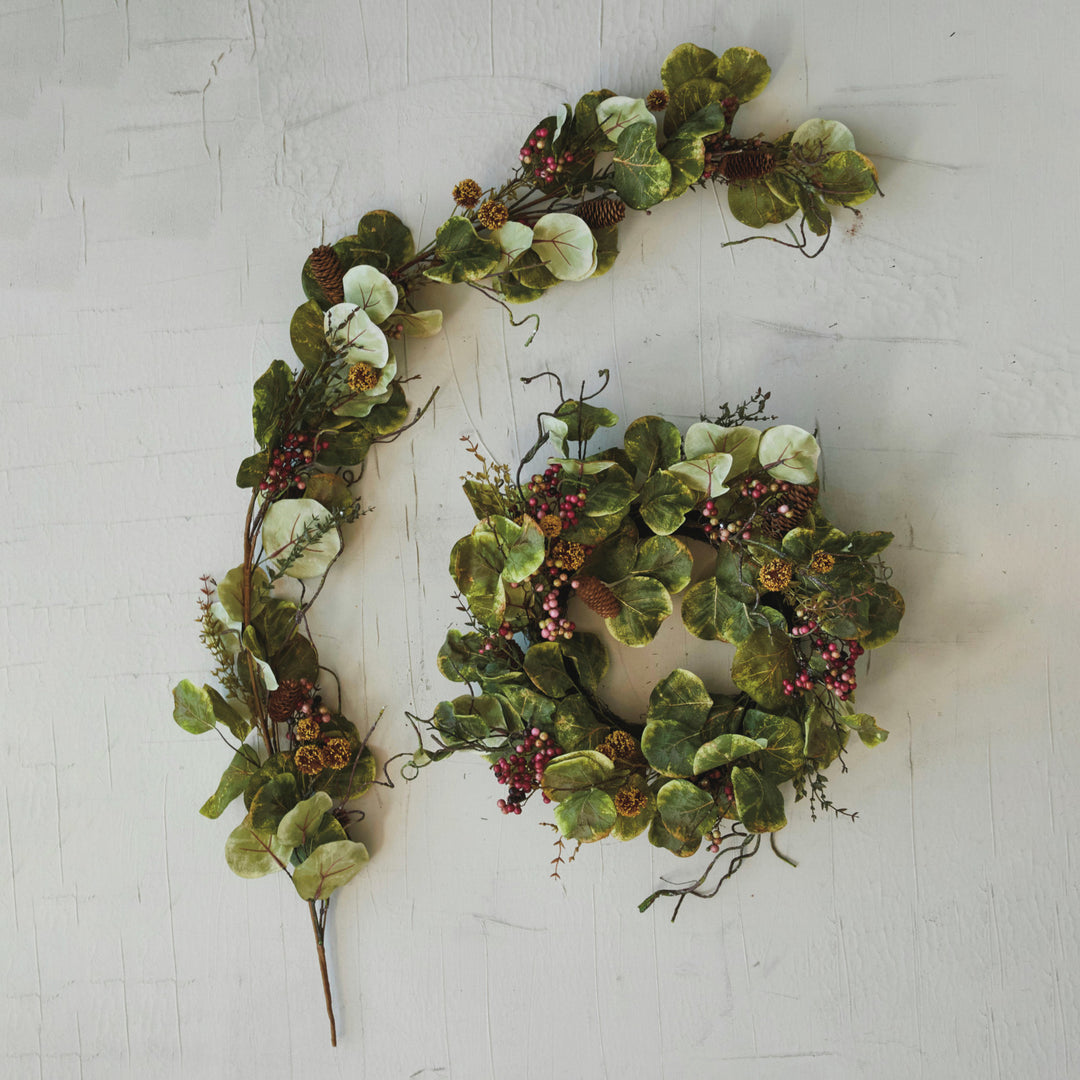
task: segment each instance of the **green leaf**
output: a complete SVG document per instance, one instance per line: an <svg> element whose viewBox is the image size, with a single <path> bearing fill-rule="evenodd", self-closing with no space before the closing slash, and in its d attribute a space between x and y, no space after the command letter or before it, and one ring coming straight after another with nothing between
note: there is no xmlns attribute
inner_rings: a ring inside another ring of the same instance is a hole
<svg viewBox="0 0 1080 1080"><path fill-rule="evenodd" d="M505 509L505 503L496 487L470 478L466 480L463 486L463 490L469 501L475 515L479 520L493 515L502 514Z"/></svg>
<svg viewBox="0 0 1080 1080"><path fill-rule="evenodd" d="M387 259L387 266L383 269L395 269L412 259L415 253L415 246L411 232L397 216L387 210L376 210L367 213L362 217L357 228L356 241L360 247L383 253Z"/></svg>
<svg viewBox="0 0 1080 1080"><path fill-rule="evenodd" d="M613 266L619 253L618 240L618 224L613 224L608 226L592 229L596 243L596 267L593 272L593 277L602 276Z"/></svg>
<svg viewBox="0 0 1080 1080"><path fill-rule="evenodd" d="M578 676L579 684L586 689L594 691L609 669L609 659L607 650L603 642L597 635L579 631L561 644L563 655L569 659Z"/></svg>
<svg viewBox="0 0 1080 1080"><path fill-rule="evenodd" d="M670 94L683 84L694 78L703 77L710 79L718 79L719 59L715 53L691 43L683 43L673 48L662 64L661 77L663 87Z"/></svg>
<svg viewBox="0 0 1080 1080"><path fill-rule="evenodd" d="M813 435L794 425L779 425L763 431L758 448L758 456L761 464L771 476L778 480L798 484L810 484L816 478L820 447Z"/></svg>
<svg viewBox="0 0 1080 1080"><path fill-rule="evenodd" d="M572 692L576 688L566 672L560 644L555 642L541 642L531 646L525 655L524 662L525 672L540 691L551 697L560 698Z"/></svg>
<svg viewBox="0 0 1080 1080"><path fill-rule="evenodd" d="M538 257L543 267L557 279L565 281L579 281L591 276L596 268L596 240L588 225L578 215L565 213L549 213L538 219L533 230L533 241L531 249Z"/></svg>
<svg viewBox="0 0 1080 1080"><path fill-rule="evenodd" d="M505 561L501 575L508 584L523 582L533 575L543 563L545 551L545 538L537 522L532 517L525 517L520 525L505 517L494 515L486 523L499 542ZM478 524L474 532L483 526Z"/></svg>
<svg viewBox="0 0 1080 1080"><path fill-rule="evenodd" d="M618 581L630 574L637 556L637 530L631 521L622 519L620 514L619 527L602 540L587 559L581 571L597 577L606 582Z"/></svg>
<svg viewBox="0 0 1080 1080"><path fill-rule="evenodd" d="M694 137L699 138L723 132L727 126L727 122L723 108L718 102L711 102L704 106L678 127L673 136L675 140Z"/></svg>
<svg viewBox="0 0 1080 1080"><path fill-rule="evenodd" d="M740 103L745 103L758 95L770 81L771 70L764 56L755 50L745 47L734 47L726 50L721 56L717 65L718 77L738 99Z"/></svg>
<svg viewBox="0 0 1080 1080"><path fill-rule="evenodd" d="M366 747L358 756L359 739L353 726L349 725L350 730L346 730L342 733L347 736L353 749L353 758L344 768L334 771L324 771L318 778L318 786L335 800L344 801L360 797L367 791L374 781L377 773L377 764L371 750Z"/></svg>
<svg viewBox="0 0 1080 1080"><path fill-rule="evenodd" d="M860 739L866 746L873 747L879 745L887 740L889 732L879 727L874 717L867 714L858 713L847 715L839 715L837 718L841 724L856 731Z"/></svg>
<svg viewBox="0 0 1080 1080"><path fill-rule="evenodd" d="M560 802L575 794L597 787L609 779L614 771L614 765L605 755L593 750L579 750L553 757L545 768L543 776L543 792L553 801Z"/></svg>
<svg viewBox="0 0 1080 1080"><path fill-rule="evenodd" d="M230 833L225 845L225 855L228 866L237 875L244 878L258 878L285 868L292 850L279 842L273 831L255 829L246 821Z"/></svg>
<svg viewBox="0 0 1080 1080"><path fill-rule="evenodd" d="M728 186L728 203L733 216L742 223L752 228L761 228L769 224L780 223L792 216L796 208L778 197L764 180L755 179L733 183Z"/></svg>
<svg viewBox="0 0 1080 1080"><path fill-rule="evenodd" d="M250 810L251 822L255 829L275 831L282 819L297 803L299 798L296 778L291 772L281 772L267 780L253 797Z"/></svg>
<svg viewBox="0 0 1080 1080"><path fill-rule="evenodd" d="M441 265L425 270L427 278L448 284L477 280L493 272L497 267L502 255L502 251L497 241L479 237L472 223L464 217L454 216L443 223L437 231L435 253L442 261Z"/></svg>
<svg viewBox="0 0 1080 1080"><path fill-rule="evenodd" d="M291 562L284 571L287 576L304 579L318 577L325 573L341 551L342 545L340 531L334 524L322 532L323 526L331 517L329 511L314 499L301 498L278 500L271 505L264 517L262 531L262 545L269 559L279 562L289 557L295 545L305 534L317 529L322 533L306 544L300 557Z"/></svg>
<svg viewBox="0 0 1080 1080"><path fill-rule="evenodd" d="M661 152L671 165L671 181L664 201L670 201L682 195L693 184L700 180L704 169L705 151L704 144L701 138L690 135L671 138L664 146Z"/></svg>
<svg viewBox="0 0 1080 1080"><path fill-rule="evenodd" d="M749 709L743 717L744 732L751 738L765 741L766 746L758 758L762 774L776 782L781 782L792 778L802 769L804 762L804 731L799 722L787 716L780 716L753 709Z"/></svg>
<svg viewBox="0 0 1080 1080"><path fill-rule="evenodd" d="M598 131L600 125L597 115L597 110L601 102L615 95L609 90L603 89L584 94L575 105L573 121L573 132L583 142L589 141Z"/></svg>
<svg viewBox="0 0 1080 1080"><path fill-rule="evenodd" d="M314 850L294 872L292 880L298 894L305 900L326 900L334 891L354 878L369 860L369 854L364 844L347 840L321 845Z"/></svg>
<svg viewBox="0 0 1080 1080"><path fill-rule="evenodd" d="M279 682L307 679L313 682L317 681L319 664L317 651L312 643L303 634L295 633L271 658L271 666Z"/></svg>
<svg viewBox="0 0 1080 1080"><path fill-rule="evenodd" d="M797 203L809 227L814 234L820 236L826 235L831 227L832 215L828 207L820 197L811 189L801 184L797 184L795 191Z"/></svg>
<svg viewBox="0 0 1080 1080"><path fill-rule="evenodd" d="M405 336L423 339L436 336L441 330L443 325L443 313L439 308L417 312L413 312L398 310L392 313L391 322L400 325Z"/></svg>
<svg viewBox="0 0 1080 1080"><path fill-rule="evenodd" d="M653 817L650 823L648 837L650 843L654 846L666 849L680 857L689 857L697 851L701 842L701 837L697 836L688 841L683 841L673 835L667 828L661 815L657 813Z"/></svg>
<svg viewBox="0 0 1080 1080"><path fill-rule="evenodd" d="M185 678L173 688L174 707L173 716L175 722L184 730L192 734L200 734L213 730L216 722L212 701L206 687L199 688Z"/></svg>
<svg viewBox="0 0 1080 1080"><path fill-rule="evenodd" d="M855 141L852 133L845 125L837 121L815 118L803 122L791 136L791 145L792 153L800 158L814 163L831 154L847 150L855 151Z"/></svg>
<svg viewBox="0 0 1080 1080"><path fill-rule="evenodd" d="M354 304L361 308L375 324L382 324L397 307L398 297L398 287L377 268L367 265L358 265L348 270L343 277L342 286L345 303Z"/></svg>
<svg viewBox="0 0 1080 1080"><path fill-rule="evenodd" d="M400 383L394 382L390 388L388 400L375 406L362 421L364 428L375 436L389 434L400 429L408 419L410 410L404 391Z"/></svg>
<svg viewBox="0 0 1080 1080"><path fill-rule="evenodd" d="M651 123L636 123L625 129L620 136L613 160L613 185L625 203L633 209L644 210L662 201L671 185L672 165L657 149L655 124Z"/></svg>
<svg viewBox="0 0 1080 1080"><path fill-rule="evenodd" d="M255 750L250 747L245 747L235 753L230 763L223 773L216 791L204 804L200 809L200 813L207 818L216 819L244 791L259 768Z"/></svg>
<svg viewBox="0 0 1080 1080"><path fill-rule="evenodd" d="M238 623L243 619L243 566L232 568L217 586L217 596L228 618ZM254 618L260 613L269 596L269 578L265 571L257 567L251 574L251 588L250 617Z"/></svg>
<svg viewBox="0 0 1080 1080"><path fill-rule="evenodd" d="M542 296L544 292L560 283L560 279L550 272L537 251L530 249L517 258L512 265L510 277L502 277L502 287L504 294L509 300L513 292L508 291L515 279L526 292L519 294L526 299L520 299L514 302L530 302Z"/></svg>
<svg viewBox="0 0 1080 1080"><path fill-rule="evenodd" d="M584 749L595 749L611 729L599 720L585 698L580 694L572 694L558 702L554 714L556 742L563 750L569 752Z"/></svg>
<svg viewBox="0 0 1080 1080"><path fill-rule="evenodd" d="M470 535L458 541L451 550L450 573L461 592L466 596L473 615L485 626L496 628L501 625L506 606L506 592L502 575L505 559L489 529L483 529L485 523L481 521Z"/></svg>
<svg viewBox="0 0 1080 1080"><path fill-rule="evenodd" d="M362 463L372 445L373 437L369 431L363 430L323 432L322 438L330 445L325 449L320 450L318 457L319 464L328 467L352 467Z"/></svg>
<svg viewBox="0 0 1080 1080"><path fill-rule="evenodd" d="M596 119L607 141L608 147L616 147L623 132L634 124L645 123L655 128L656 120L648 108L644 99L613 95L606 98L596 106Z"/></svg>
<svg viewBox="0 0 1080 1080"><path fill-rule="evenodd" d="M290 324L290 339L295 353L307 371L315 372L321 366L326 356L326 342L324 328L324 318L322 309L315 300L310 300L296 308Z"/></svg>
<svg viewBox="0 0 1080 1080"><path fill-rule="evenodd" d="M677 427L657 416L644 416L629 424L624 439L624 448L631 462L637 470L639 483L643 482L660 469L666 468L680 459L681 449L681 437Z"/></svg>
<svg viewBox="0 0 1080 1080"><path fill-rule="evenodd" d="M293 374L291 368L283 361L275 359L254 384L254 402L252 412L255 439L261 448L265 448L277 432L283 419L283 413L293 385Z"/></svg>
<svg viewBox="0 0 1080 1080"><path fill-rule="evenodd" d="M244 459L239 467L236 478L237 487L244 489L253 487L264 479L269 467L269 450L263 450Z"/></svg>
<svg viewBox="0 0 1080 1080"><path fill-rule="evenodd" d="M251 730L252 726L249 716L243 715L215 689L208 685L204 685L203 689L209 697L215 721L226 727L235 738L242 742Z"/></svg>
<svg viewBox="0 0 1080 1080"><path fill-rule="evenodd" d="M710 498L717 498L730 489L725 482L732 468L732 456L725 453L709 453L702 457L673 464L670 468L670 472L676 475L692 490L701 493Z"/></svg>
<svg viewBox="0 0 1080 1080"><path fill-rule="evenodd" d="M299 802L281 818L277 828L277 838L283 844L295 849L305 844L317 831L324 817L332 809L333 801L329 795L321 791Z"/></svg>
<svg viewBox="0 0 1080 1080"><path fill-rule="evenodd" d="M773 782L752 769L733 766L731 774L737 812L741 822L750 832L770 832L779 830L787 824L783 795Z"/></svg>
<svg viewBox="0 0 1080 1080"><path fill-rule="evenodd" d="M869 632L860 638L860 643L867 649L877 648L891 640L897 634L905 609L904 599L897 589L887 584L878 582L873 585L869 603Z"/></svg>
<svg viewBox="0 0 1080 1080"><path fill-rule="evenodd" d="M683 526L686 514L695 506L697 500L693 491L673 471L663 470L652 475L641 489L640 513L647 526L656 534L667 536Z"/></svg>
<svg viewBox="0 0 1080 1080"><path fill-rule="evenodd" d="M553 815L561 833L564 837L585 843L600 840L611 832L617 817L613 799L605 792L595 788L576 792L555 806Z"/></svg>
<svg viewBox="0 0 1080 1080"><path fill-rule="evenodd" d="M707 772L753 753L759 752L766 744L766 739L757 740L740 734L729 733L720 735L699 747L695 754L693 768L695 775Z"/></svg>
<svg viewBox="0 0 1080 1080"><path fill-rule="evenodd" d="M644 575L658 580L672 594L680 592L689 583L693 567L693 557L689 548L682 540L666 535L648 537L638 548L632 572L637 575Z"/></svg>
<svg viewBox="0 0 1080 1080"><path fill-rule="evenodd" d="M340 476L330 473L314 473L308 475L306 479L305 496L313 499L329 509L346 510L353 505L355 500L348 486Z"/></svg>
<svg viewBox="0 0 1080 1080"><path fill-rule="evenodd" d="M853 555L865 558L878 554L887 548L894 538L894 533L884 531L868 532L857 531L849 534L847 550Z"/></svg>
<svg viewBox="0 0 1080 1080"><path fill-rule="evenodd" d="M673 608L671 598L666 588L654 578L642 576L632 576L609 586L622 605L618 615L605 620L609 632L621 643L633 647L642 647L653 639L663 621L671 615Z"/></svg>
<svg viewBox="0 0 1080 1080"><path fill-rule="evenodd" d="M625 477L621 470L613 468L605 474L597 486L589 491L584 509L586 516L605 518L614 515L622 515L638 497L638 491Z"/></svg>
<svg viewBox="0 0 1080 1080"><path fill-rule="evenodd" d="M688 589L682 600L681 615L685 627L691 634L703 640L726 640L725 623L742 607L742 603L725 591L715 577L698 582Z"/></svg>
<svg viewBox="0 0 1080 1080"><path fill-rule="evenodd" d="M562 403L555 412L555 416L565 422L567 426L566 438L573 441L589 441L601 427L607 428L615 426L618 422L618 416L609 409L594 406L582 401L570 400Z"/></svg>
<svg viewBox="0 0 1080 1080"><path fill-rule="evenodd" d="M717 806L712 796L695 784L685 779L673 779L664 784L656 794L657 808L668 831L680 841L689 842L700 836L709 829L718 816Z"/></svg>
<svg viewBox="0 0 1080 1080"><path fill-rule="evenodd" d="M706 77L696 77L687 81L671 92L665 118L665 130L669 136L677 136L678 131L693 118L711 105L722 107L721 103L731 96L725 84L715 79Z"/></svg>
<svg viewBox="0 0 1080 1080"><path fill-rule="evenodd" d="M743 426L725 427L706 422L692 424L685 434L684 451L686 458L691 460L701 458L713 453L724 453L731 456L730 476L735 478L757 462L757 450L761 433L755 429Z"/></svg>
<svg viewBox="0 0 1080 1080"><path fill-rule="evenodd" d="M437 655L437 666L444 678L456 682L476 681L479 677L478 662L479 658L477 651L482 641L481 636L476 633L462 634L458 629L449 629L446 638Z"/></svg>
<svg viewBox="0 0 1080 1080"><path fill-rule="evenodd" d="M676 669L657 684L652 691L641 741L642 750L650 765L666 777L688 777L694 775L694 762L697 749L710 739L707 726L714 701L699 677L686 669Z"/></svg>
<svg viewBox="0 0 1080 1080"><path fill-rule="evenodd" d="M790 639L785 631L774 626L756 628L737 648L731 674L736 686L747 693L766 708L783 709L789 702L783 687L784 680L794 681L798 673L796 662Z"/></svg>
<svg viewBox="0 0 1080 1080"><path fill-rule="evenodd" d="M878 190L876 169L871 160L864 155L852 150L831 154L823 163L818 171L820 195L828 202L854 207L872 197Z"/></svg>

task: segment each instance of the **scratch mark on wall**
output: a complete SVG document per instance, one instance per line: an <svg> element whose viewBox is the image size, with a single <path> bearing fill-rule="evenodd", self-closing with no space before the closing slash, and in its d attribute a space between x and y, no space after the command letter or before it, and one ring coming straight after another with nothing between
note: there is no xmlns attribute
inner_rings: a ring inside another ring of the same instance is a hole
<svg viewBox="0 0 1080 1080"><path fill-rule="evenodd" d="M169 858L170 843L168 833L168 812L167 796L168 774L165 773L163 785L163 808L162 812L163 850L170 936L173 965L173 991L179 1064L182 1064L183 1056L182 1028L179 1007L178 987L179 983L174 916L174 906Z"/></svg>
<svg viewBox="0 0 1080 1080"><path fill-rule="evenodd" d="M16 871L14 859L14 850L11 817L11 810L9 792L5 786L4 796L5 802L7 835L9 852L10 878L14 919L16 932L19 928L19 918L16 882Z"/></svg>
<svg viewBox="0 0 1080 1080"><path fill-rule="evenodd" d="M247 11L248 15L252 46L250 60L255 60L257 51L257 38L251 0L247 0Z"/></svg>

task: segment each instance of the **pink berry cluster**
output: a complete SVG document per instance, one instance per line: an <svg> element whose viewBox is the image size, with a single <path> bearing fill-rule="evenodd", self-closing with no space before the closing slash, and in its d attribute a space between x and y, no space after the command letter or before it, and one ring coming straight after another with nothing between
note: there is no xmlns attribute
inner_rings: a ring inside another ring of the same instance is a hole
<svg viewBox="0 0 1080 1080"><path fill-rule="evenodd" d="M561 152L556 156L552 154L547 142L548 131L547 127L538 127L518 153L522 165L532 168L534 176L542 183L549 183L556 178L558 174L564 171L565 166L573 163L574 155L570 152Z"/></svg>
<svg viewBox="0 0 1080 1080"><path fill-rule="evenodd" d="M855 664L865 650L856 640L848 640L839 645L836 641L828 642L821 638L817 638L814 645L821 649L821 656L826 662L827 666L823 681L836 697L842 701L846 701L856 689Z"/></svg>
<svg viewBox="0 0 1080 1080"><path fill-rule="evenodd" d="M542 595L541 603L545 616L539 621L540 637L546 641L555 641L561 638L569 640L576 629L576 624L565 616L565 605L569 597L566 589L577 589L578 582L570 578L569 574L556 568L546 567L552 574L552 582L550 587L543 582L537 582L534 587L536 592Z"/></svg>
<svg viewBox="0 0 1080 1080"><path fill-rule="evenodd" d="M572 494L564 494L560 492L560 480L562 469L560 465L552 465L547 468L543 474L534 474L526 487L529 494L526 504L527 508L526 512L538 521L548 515L554 515L559 517L565 529L577 524L578 516L586 503L587 493L583 487Z"/></svg>
<svg viewBox="0 0 1080 1080"><path fill-rule="evenodd" d="M508 798L498 800L497 804L502 814L520 814L522 805L531 792L541 787L545 767L550 760L563 752L547 733L534 726L521 744L515 745L513 753L496 761L493 770L497 781L508 786L510 790ZM543 801L547 804L551 800L544 794Z"/></svg>
<svg viewBox="0 0 1080 1080"><path fill-rule="evenodd" d="M261 491L273 494L279 494L294 486L302 492L306 487L306 481L297 475L301 470L311 467L318 452L329 447L329 442L316 440L304 434L292 433L285 437L280 447L274 449L270 458L270 465L265 478L258 486Z"/></svg>
<svg viewBox="0 0 1080 1080"><path fill-rule="evenodd" d="M721 523L715 503L710 499L705 504L702 510L702 516L704 520L703 528L706 534L711 535L715 534L723 543L733 539L741 539L745 541L751 539L751 533L742 520L726 523Z"/></svg>
<svg viewBox="0 0 1080 1080"><path fill-rule="evenodd" d="M770 493L770 485L763 482L761 478L748 478L743 483L741 487L741 495L744 497L749 497L755 500L759 500ZM777 486L772 484L772 488L775 490Z"/></svg>

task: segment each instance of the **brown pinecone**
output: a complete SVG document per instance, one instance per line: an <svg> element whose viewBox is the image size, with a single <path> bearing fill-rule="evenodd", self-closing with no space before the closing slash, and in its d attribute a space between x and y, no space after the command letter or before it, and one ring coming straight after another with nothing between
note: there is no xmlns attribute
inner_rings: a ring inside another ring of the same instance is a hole
<svg viewBox="0 0 1080 1080"><path fill-rule="evenodd" d="M294 714L304 695L303 689L297 680L285 680L274 690L268 694L267 711L270 720L276 723L285 722Z"/></svg>
<svg viewBox="0 0 1080 1080"><path fill-rule="evenodd" d="M332 306L344 302L342 282L344 274L338 257L333 248L326 244L313 249L309 261L309 270Z"/></svg>
<svg viewBox="0 0 1080 1080"><path fill-rule="evenodd" d="M774 539L781 539L791 530L799 526L806 518L818 495L818 487L811 485L792 485L780 496L776 505L770 508L764 516L762 528L767 536ZM789 508L789 514L783 515L778 513L775 507L786 504Z"/></svg>
<svg viewBox="0 0 1080 1080"><path fill-rule="evenodd" d="M582 203L573 211L593 229L599 229L619 223L626 217L626 205L619 200L601 196Z"/></svg>
<svg viewBox="0 0 1080 1080"><path fill-rule="evenodd" d="M577 597L593 611L604 618L614 618L621 610L622 604L608 586L597 578L590 576L583 576L578 579Z"/></svg>
<svg viewBox="0 0 1080 1080"><path fill-rule="evenodd" d="M722 177L729 181L740 181L765 178L774 170L776 163L772 153L764 150L752 150L748 151L728 153L721 158L717 170Z"/></svg>

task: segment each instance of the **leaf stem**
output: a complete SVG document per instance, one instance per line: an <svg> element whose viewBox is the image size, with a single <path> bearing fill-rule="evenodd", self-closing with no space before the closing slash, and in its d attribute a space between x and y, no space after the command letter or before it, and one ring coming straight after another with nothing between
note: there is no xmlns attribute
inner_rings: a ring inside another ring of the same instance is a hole
<svg viewBox="0 0 1080 1080"><path fill-rule="evenodd" d="M316 911L315 900L310 900L308 904L314 934L316 943L326 1007L330 1026L330 1040L333 1047L337 1046L335 1017L334 1016L326 955L324 944L325 914L322 921Z"/></svg>

